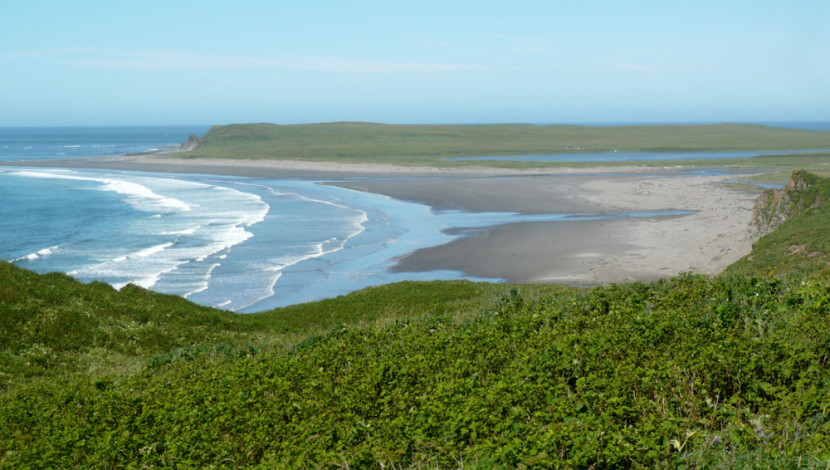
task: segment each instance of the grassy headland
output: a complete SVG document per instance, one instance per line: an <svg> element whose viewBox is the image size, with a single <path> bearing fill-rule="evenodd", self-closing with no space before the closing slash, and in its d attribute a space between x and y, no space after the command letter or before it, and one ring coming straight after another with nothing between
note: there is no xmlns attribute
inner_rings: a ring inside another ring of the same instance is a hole
<svg viewBox="0 0 830 470"><path fill-rule="evenodd" d="M742 264L737 273L710 277L684 275L670 280L578 290L551 286L511 286L465 282L403 283L369 289L340 298L245 316L199 307L184 300L131 287L118 292L100 283L84 285L62 275L37 275L0 262L0 468L78 467L447 468L601 468L620 467L825 468L830 462L830 280L823 269L792 270L792 265L827 259L830 248L815 240L830 223L830 212L808 193L793 218L757 243L751 256L764 262ZM824 257L793 258L787 250L775 251L776 236ZM815 178L817 197L830 182Z"/></svg>
<svg viewBox="0 0 830 470"><path fill-rule="evenodd" d="M830 218L830 180L804 171L795 171L792 176L790 184L782 190L768 190L761 194L756 202L754 219L756 227L762 229L783 220L787 220L770 233L756 242L752 253L730 266L727 271L731 273L749 274L764 273L771 275L790 275L797 273L802 276L821 278L830 278L830 224L826 223Z"/></svg>
<svg viewBox="0 0 830 470"><path fill-rule="evenodd" d="M531 155L561 153L629 152L662 152L752 150L798 150L830 148L830 132L809 131L740 124L633 126L604 127L514 124L486 125L396 125L345 122L335 123L292 125L258 124L238 124L212 127L203 138L201 147L176 157L248 159L276 159L354 163L385 163L405 165L457 166L471 163L445 162L447 158L471 156L516 155ZM505 166L504 162L473 162L477 165Z"/></svg>

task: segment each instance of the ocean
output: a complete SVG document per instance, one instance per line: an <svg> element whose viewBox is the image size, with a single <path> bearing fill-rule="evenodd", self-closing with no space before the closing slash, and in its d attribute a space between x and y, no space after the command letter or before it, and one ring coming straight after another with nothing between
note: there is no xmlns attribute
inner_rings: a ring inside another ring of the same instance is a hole
<svg viewBox="0 0 830 470"><path fill-rule="evenodd" d="M560 214L472 213L434 210L428 206L300 179L264 179L201 175L160 174L104 170L25 167L26 160L114 156L174 149L191 134L203 135L208 126L170 126L158 127L0 128L0 160L21 166L0 166L0 258L36 272L64 272L84 282L104 281L118 288L131 283L159 292L180 295L199 304L246 313L342 295L370 286L405 280L473 279L460 272L391 273L396 259L418 249L450 242L470 229L519 222L592 220L602 218L670 215L674 213Z"/></svg>
<svg viewBox="0 0 830 470"><path fill-rule="evenodd" d="M84 282L104 281L118 288L130 283L164 293L179 295L198 303L239 312L253 312L345 294L369 286L404 280L458 279L466 277L461 272L389 273L395 259L415 250L452 241L451 229L483 227L513 222L565 220L587 214L522 215L511 213L467 213L456 211L434 211L427 206L304 180L259 179L203 175L177 175L97 170L0 166L0 258L36 272L64 272ZM0 160L24 163L29 160L114 156L175 148L191 134L203 134L208 127L105 127L97 128L0 128Z"/></svg>

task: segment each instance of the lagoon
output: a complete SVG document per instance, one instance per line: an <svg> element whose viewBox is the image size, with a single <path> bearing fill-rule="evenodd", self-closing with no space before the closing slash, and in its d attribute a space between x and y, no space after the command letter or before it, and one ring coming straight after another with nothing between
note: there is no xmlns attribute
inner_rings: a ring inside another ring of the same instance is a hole
<svg viewBox="0 0 830 470"><path fill-rule="evenodd" d="M681 161L704 160L735 159L751 158L761 156L797 154L810 154L830 152L830 149L814 149L815 150L779 151L730 151L708 152L614 152L592 153L551 154L529 155L460 157L447 159L444 161L457 162L484 161L535 162L634 162L659 161Z"/></svg>

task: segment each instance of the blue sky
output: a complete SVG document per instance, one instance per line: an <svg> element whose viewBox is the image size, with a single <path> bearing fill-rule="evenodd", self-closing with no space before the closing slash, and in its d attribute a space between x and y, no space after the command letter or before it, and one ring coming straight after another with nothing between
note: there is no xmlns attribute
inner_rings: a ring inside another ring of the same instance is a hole
<svg viewBox="0 0 830 470"><path fill-rule="evenodd" d="M236 122L298 123L348 120L397 123L578 122L689 122L830 120L830 2L825 0L519 1L284 1L29 0L6 2L0 44L0 126L42 125L222 124Z"/></svg>

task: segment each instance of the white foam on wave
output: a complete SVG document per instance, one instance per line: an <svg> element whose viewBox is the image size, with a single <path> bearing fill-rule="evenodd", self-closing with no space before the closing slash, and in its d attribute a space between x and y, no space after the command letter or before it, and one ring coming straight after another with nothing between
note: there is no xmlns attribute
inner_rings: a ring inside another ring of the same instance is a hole
<svg viewBox="0 0 830 470"><path fill-rule="evenodd" d="M23 177L53 179L62 179L80 181L88 181L102 184L99 190L110 191L126 196L125 201L136 209L144 211L191 211L190 205L178 199L159 195L149 188L138 183L110 178L82 176L74 172L55 170L22 170L10 172L10 174Z"/></svg>
<svg viewBox="0 0 830 470"><path fill-rule="evenodd" d="M252 210L244 214L236 214L244 216L241 223L247 226L251 226L264 220L270 210L270 206L262 200L261 196L251 193L246 193L235 189L219 186L214 186L213 191L223 192L222 199L223 199L229 196L239 199L245 199L248 204L254 204L258 206L259 210Z"/></svg>
<svg viewBox="0 0 830 470"><path fill-rule="evenodd" d="M311 259L317 258L343 250L348 241L366 230L363 224L369 220L368 214L364 211L342 205L300 196L304 200L311 202L319 202L340 208L359 212L352 221L353 232L344 237L333 237L318 243L307 246L308 250L305 254L286 256L269 260L270 266L266 267L261 271L273 273L272 278L267 286L258 297L249 301L243 305L234 308L235 311L241 310L256 304L276 294L276 285L282 276L285 269Z"/></svg>
<svg viewBox="0 0 830 470"><path fill-rule="evenodd" d="M154 211L158 210L167 211L191 211L192 209L190 205L176 198L162 196L156 193L149 188L140 184L126 181L116 180L94 180L104 183L102 190L115 192L127 196L126 201L133 207L139 210L146 211Z"/></svg>
<svg viewBox="0 0 830 470"><path fill-rule="evenodd" d="M119 289L129 284L189 297L210 290L216 271L229 256L231 249L253 237L250 227L265 220L271 208L257 193L245 191L235 180L230 187L212 181L183 179L115 173L48 169L20 169L6 172L18 177L71 180L92 183L81 185L84 189L110 192L124 196L122 200L137 210L150 213L138 218L130 216L121 227L126 236L112 242L104 238L100 239L107 245L87 245L79 252L73 251L73 256L89 258L84 265L67 266L70 275L86 280L104 280ZM327 239L324 245L307 250L308 254L294 259L284 259L281 267L271 270L254 291L223 305L252 304L262 299L250 301L249 297L260 297L262 287L271 283L269 295L273 295L273 287L282 275L280 270L306 259L341 249L346 240L341 234L337 240ZM348 235L363 230L362 221L367 220L365 213L359 212L352 220L352 212L337 221L341 231ZM353 210L342 205L309 198L301 198L307 201ZM52 254L45 249L30 254L28 259L35 259ZM356 224L343 230L341 222Z"/></svg>
<svg viewBox="0 0 830 470"><path fill-rule="evenodd" d="M345 243L345 239L337 248L328 250L323 249L325 242L308 246L309 252L303 255L287 256L269 260L269 266L260 269L263 272L272 273L270 281L265 287L260 295L253 299L251 299L244 304L233 308L236 311L249 307L276 294L276 286L285 269L307 260L317 258L327 254L339 251Z"/></svg>
<svg viewBox="0 0 830 470"><path fill-rule="evenodd" d="M212 256L229 249L253 236L250 232L239 226L225 226L210 234L211 242L204 244L191 244L171 242L156 245L115 257L109 260L76 270L72 275L79 275L93 278L130 279L126 282L117 282L113 285L117 287L132 283L148 289L156 285L165 274L171 273L186 264L203 262ZM190 295L207 289L207 285L216 263L202 280L190 282L198 287L188 287L186 291L176 293L180 295Z"/></svg>
<svg viewBox="0 0 830 470"><path fill-rule="evenodd" d="M342 209L347 209L352 210L354 209L345 205L334 202L321 199L313 198L296 193L290 192L283 192L281 194L293 197L297 199L309 202L327 205Z"/></svg>
<svg viewBox="0 0 830 470"><path fill-rule="evenodd" d="M347 205L321 199L312 198L295 193L282 193L307 202L322 204L346 210L357 211L358 213L351 222L355 232L347 236L346 240L350 239L365 231L365 227L363 224L370 220L369 219L367 212L356 208L347 206Z"/></svg>
<svg viewBox="0 0 830 470"><path fill-rule="evenodd" d="M80 145L65 145L61 147L64 148L78 149L83 147Z"/></svg>
<svg viewBox="0 0 830 470"><path fill-rule="evenodd" d="M369 221L368 214L364 211L360 211L360 215L352 222L356 230L353 234L348 237L349 239L354 237L360 234L366 230L365 223Z"/></svg>
<svg viewBox="0 0 830 470"><path fill-rule="evenodd" d="M165 270L154 272L150 274L130 281L126 283L116 283L112 285L115 289L119 290L128 284L136 285L146 289L150 289L157 284L163 275L173 271L179 266L173 266Z"/></svg>
<svg viewBox="0 0 830 470"><path fill-rule="evenodd" d="M128 260L146 258L154 255L161 252L170 247L176 244L172 242L162 244L143 249L130 254L117 257L112 260L114 262L123 262Z"/></svg>
<svg viewBox="0 0 830 470"><path fill-rule="evenodd" d="M215 229L207 235L211 242L204 245L200 255L195 257L193 261L202 262L207 258L224 250L228 250L233 247L253 237L253 234L240 225L223 225L220 229Z"/></svg>
<svg viewBox="0 0 830 470"><path fill-rule="evenodd" d="M47 256L52 254L61 246L57 245L56 245L51 247L43 249L38 251L37 254L41 256Z"/></svg>
<svg viewBox="0 0 830 470"><path fill-rule="evenodd" d="M205 274L201 280L198 284L196 288L188 292L183 295L184 298L188 298L193 295L204 291L209 288L209 281L212 276L213 271L221 265L221 263L212 263L208 268Z"/></svg>
<svg viewBox="0 0 830 470"><path fill-rule="evenodd" d="M346 237L348 239L353 238L361 233L365 230L365 226L363 224L369 220L367 212L362 210L332 201L317 198L313 198L294 192L289 192L273 191L281 195L292 197L302 201L318 204L328 205L343 210L356 211L357 213L353 220L351 222L355 230L355 232Z"/></svg>
<svg viewBox="0 0 830 470"><path fill-rule="evenodd" d="M154 271L138 278L132 279L127 282L117 283L112 283L113 287L118 290L119 290L128 284L136 285L146 289L152 289L158 282L162 276L177 269L182 263L177 263L159 271Z"/></svg>
<svg viewBox="0 0 830 470"><path fill-rule="evenodd" d="M156 214L143 220L139 228L158 242L151 246L115 255L107 260L75 270L74 274L97 279L110 279L118 289L129 283L152 289L167 275L188 265L188 270L178 271L179 280L165 279L176 286L169 292L188 297L208 289L213 271L221 264L211 261L212 256L226 257L231 248L254 236L246 228L264 220L271 207L258 196L230 188L173 179L150 179L138 179L158 191L177 197L162 196L179 201L190 209L167 214L162 220L161 214ZM110 180L108 189L138 194L138 188L129 186L131 182ZM201 267L196 264L206 262L211 263ZM190 271L201 273L192 277Z"/></svg>
<svg viewBox="0 0 830 470"><path fill-rule="evenodd" d="M134 254L134 258L144 258L149 257L157 253L159 253L170 247L174 245L174 243L170 242L155 246L139 251Z"/></svg>
<svg viewBox="0 0 830 470"><path fill-rule="evenodd" d="M26 255L13 261L21 261L28 260L30 261L42 258L51 255L60 248L60 245L56 245L51 247L45 248L32 253Z"/></svg>
<svg viewBox="0 0 830 470"><path fill-rule="evenodd" d="M201 225L197 225L186 229L160 232L159 235L167 236L170 235L192 235L198 232L203 226Z"/></svg>

